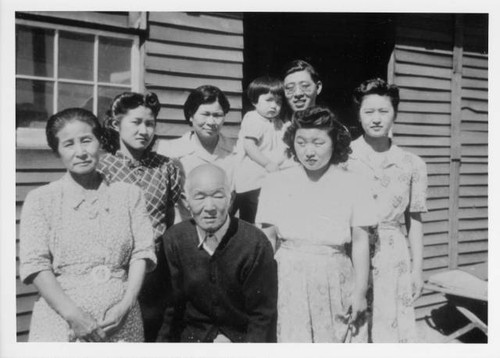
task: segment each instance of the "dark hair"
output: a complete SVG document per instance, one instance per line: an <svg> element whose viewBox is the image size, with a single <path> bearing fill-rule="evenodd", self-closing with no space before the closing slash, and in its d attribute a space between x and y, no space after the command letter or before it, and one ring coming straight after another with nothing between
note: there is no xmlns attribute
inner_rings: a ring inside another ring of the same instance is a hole
<svg viewBox="0 0 500 358"><path fill-rule="evenodd" d="M257 104L258 100L261 95L270 93L275 96L279 96L283 101L284 97L284 87L282 81L276 78L266 76L255 78L250 84L247 89L247 95L252 104Z"/></svg>
<svg viewBox="0 0 500 358"><path fill-rule="evenodd" d="M120 148L120 137L118 131L113 126L113 120L119 120L129 112L127 111L143 106L150 109L155 119L156 119L161 108L161 105L156 94L152 92L147 92L143 94L134 92L123 92L115 97L111 103L110 107L106 113L103 125L104 125L104 133L103 148L107 151L114 154ZM150 148L154 145L154 139L149 147Z"/></svg>
<svg viewBox="0 0 500 358"><path fill-rule="evenodd" d="M321 80L319 74L313 66L307 62L303 60L298 59L290 62L285 65L282 71L282 79L285 79L289 75L296 72L302 71L306 71L310 74L312 81L316 83Z"/></svg>
<svg viewBox="0 0 500 358"><path fill-rule="evenodd" d="M210 104L218 102L222 108L224 114L229 113L230 105L228 100L224 93L218 88L214 86L208 85L203 85L193 90L189 95L185 102L183 107L185 119L190 124L188 125L192 125L190 118L195 114L198 109L200 105L206 104Z"/></svg>
<svg viewBox="0 0 500 358"><path fill-rule="evenodd" d="M288 154L298 160L294 146L295 137L298 129L321 129L326 131L332 140L333 148L333 152L330 161L331 164L339 164L347 161L349 155L352 151L350 147L351 139L350 133L344 125L340 123L336 116L328 107L316 105L294 113L291 124L286 131L283 139L288 147Z"/></svg>
<svg viewBox="0 0 500 358"><path fill-rule="evenodd" d="M363 82L354 90L353 95L353 101L356 108L357 113L361 107L364 97L373 94L389 97L394 110L395 114L397 113L400 99L399 94L399 88L395 85L390 85L385 81L379 78L373 78L375 79L370 79Z"/></svg>
<svg viewBox="0 0 500 358"><path fill-rule="evenodd" d="M59 140L57 135L62 128L68 123L72 121L79 121L87 124L92 128L92 132L99 142L102 143L103 130L96 116L90 111L80 108L68 108L52 115L49 118L46 125L46 136L48 144L54 153L58 154L58 150Z"/></svg>

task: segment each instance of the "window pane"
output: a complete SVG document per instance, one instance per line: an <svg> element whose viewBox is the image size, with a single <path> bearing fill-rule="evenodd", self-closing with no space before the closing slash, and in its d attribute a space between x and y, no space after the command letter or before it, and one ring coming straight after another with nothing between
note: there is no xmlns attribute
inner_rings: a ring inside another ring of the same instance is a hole
<svg viewBox="0 0 500 358"><path fill-rule="evenodd" d="M79 34L60 31L59 52L59 77L62 78L84 80L93 80L93 56L94 36L92 35Z"/></svg>
<svg viewBox="0 0 500 358"><path fill-rule="evenodd" d="M67 108L74 107L92 108L93 98L93 90L92 86L88 85L75 84L59 83L58 111L60 111Z"/></svg>
<svg viewBox="0 0 500 358"><path fill-rule="evenodd" d="M106 82L122 84L130 84L131 80L131 52L132 40L115 39L103 37L99 37L99 46L98 55L99 59L98 66L98 78L99 82Z"/></svg>
<svg viewBox="0 0 500 358"><path fill-rule="evenodd" d="M131 88L126 88L120 87L122 88L110 87L98 87L98 118L103 119L107 111L110 107L112 100L118 95L122 93L127 91L131 91Z"/></svg>
<svg viewBox="0 0 500 358"><path fill-rule="evenodd" d="M16 127L44 128L47 120L48 116L53 114L53 83L49 82L19 79L16 82Z"/></svg>
<svg viewBox="0 0 500 358"><path fill-rule="evenodd" d="M18 25L16 28L16 74L40 76L43 77L53 77L54 69L53 71L54 31L44 29Z"/></svg>

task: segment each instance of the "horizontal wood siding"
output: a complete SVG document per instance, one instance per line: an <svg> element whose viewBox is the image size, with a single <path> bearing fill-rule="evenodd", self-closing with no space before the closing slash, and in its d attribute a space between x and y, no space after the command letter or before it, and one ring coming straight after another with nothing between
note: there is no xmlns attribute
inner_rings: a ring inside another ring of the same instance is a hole
<svg viewBox="0 0 500 358"><path fill-rule="evenodd" d="M85 26L108 27L127 29L134 27L134 23L132 23L130 13L126 12L97 12L75 11L29 11L25 12L17 12L16 17L20 18L37 19L46 22L76 25L80 24Z"/></svg>
<svg viewBox="0 0 500 358"><path fill-rule="evenodd" d="M243 24L241 16L228 16L218 13L153 12L152 12L148 19L149 37L145 43L145 86L147 90L154 91L159 95L162 108L159 114L157 132L161 140L179 137L190 128L184 117L183 105L191 90L199 86L209 84L219 87L228 97L231 107L223 127L223 133L236 139L242 116L243 41Z"/></svg>
<svg viewBox="0 0 500 358"><path fill-rule="evenodd" d="M21 282L19 276L19 233L20 217L23 204L27 194L32 190L42 185L58 179L64 174L65 170L60 160L49 150L34 149L30 150L18 149L16 152L16 254L16 305L17 330L17 340L20 342L26 341L28 337L29 326L33 305L38 296L37 290L32 284L26 285Z"/></svg>
<svg viewBox="0 0 500 358"><path fill-rule="evenodd" d="M463 68L460 145L463 169L460 176L460 181L458 261L459 266L469 265L488 261L488 172L487 168L488 160L488 66L487 43L487 29L482 22L474 21L474 16L464 18L464 45Z"/></svg>
<svg viewBox="0 0 500 358"><path fill-rule="evenodd" d="M459 140L461 152L459 200L459 227L458 260L459 266L487 261L488 247L488 199L488 159L488 60L486 54L465 51L463 57L463 69L461 93L461 130L459 138L452 138L451 123L454 29L454 16L448 14L432 15L428 14L416 15L400 15L397 21L393 68L389 69L394 83L400 87L401 102L397 121L394 127L394 141L402 147L422 157L427 163L429 185L428 190L428 213L423 214L424 230L424 279L435 273L448 269L450 263L449 250L449 238L451 147L453 140ZM426 291L416 304L418 320L424 318L430 311L443 303L446 299L441 295ZM468 38L470 28L465 20L464 38Z"/></svg>
<svg viewBox="0 0 500 358"><path fill-rule="evenodd" d="M459 266L469 265L488 261L488 155L488 35L487 21L477 15L464 16L464 46L462 92L461 121L461 135L460 142L461 146L462 164L460 179L458 262Z"/></svg>

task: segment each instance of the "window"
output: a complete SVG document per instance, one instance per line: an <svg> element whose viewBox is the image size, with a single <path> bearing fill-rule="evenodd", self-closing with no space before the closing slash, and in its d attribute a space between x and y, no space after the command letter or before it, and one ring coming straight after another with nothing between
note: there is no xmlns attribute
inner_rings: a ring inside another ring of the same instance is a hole
<svg viewBox="0 0 500 358"><path fill-rule="evenodd" d="M138 61L139 55L138 40L136 36L112 33L23 21L16 23L16 135L17 147L47 147L44 130L47 118L58 111L71 107L82 107L90 110L102 119L112 99L123 91L138 90Z"/></svg>

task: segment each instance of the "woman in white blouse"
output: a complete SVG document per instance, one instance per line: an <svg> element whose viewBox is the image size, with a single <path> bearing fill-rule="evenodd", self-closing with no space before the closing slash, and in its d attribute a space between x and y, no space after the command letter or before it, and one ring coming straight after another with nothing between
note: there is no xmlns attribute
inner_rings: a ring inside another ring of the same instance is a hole
<svg viewBox="0 0 500 358"><path fill-rule="evenodd" d="M219 88L209 85L203 85L193 90L189 95L184 105L184 117L193 130L186 133L178 139L159 142L155 152L176 160L184 177L193 169L202 164L214 164L225 170L232 185L235 157L233 151L235 142L223 135L221 130L230 107L228 99Z"/></svg>
<svg viewBox="0 0 500 358"><path fill-rule="evenodd" d="M373 199L364 180L337 165L346 161L350 152L350 135L329 109L321 106L312 106L302 111L295 112L290 126L284 138L292 153L301 165L269 175L262 187L256 222L264 226L271 237L274 232L276 239L279 289L278 296L278 320L277 333L279 342L346 342L352 336L352 342L367 342L366 323L364 319L369 264L367 227L376 223ZM347 245L352 244L351 258Z"/></svg>

